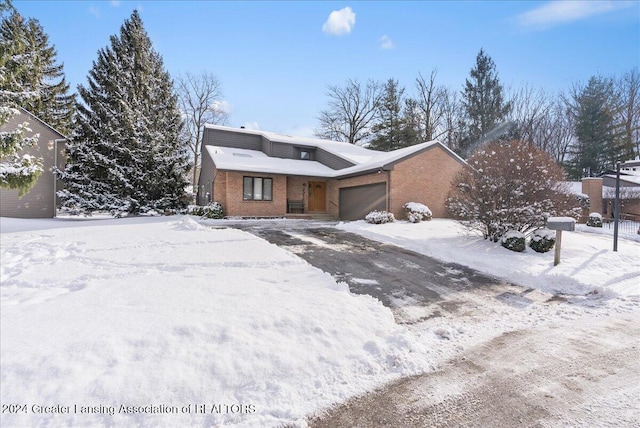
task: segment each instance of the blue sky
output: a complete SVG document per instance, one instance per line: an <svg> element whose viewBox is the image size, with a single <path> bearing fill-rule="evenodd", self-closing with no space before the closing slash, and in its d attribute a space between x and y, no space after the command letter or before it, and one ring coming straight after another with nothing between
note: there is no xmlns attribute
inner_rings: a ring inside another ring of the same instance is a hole
<svg viewBox="0 0 640 428"><path fill-rule="evenodd" d="M207 71L216 75L223 84L224 97L230 108L229 125L255 127L265 130L309 136L317 125L317 116L327 103L326 85L341 85L349 78L362 80L397 78L410 96L418 71L427 77L435 67L438 71L438 83L461 90L478 53L482 47L496 64L500 79L504 86L516 87L526 84L554 94L596 74L612 76L621 74L640 64L640 1L467 1L353 2L269 1L238 2L190 1L14 1L14 5L23 16L38 19L58 51L58 60L63 63L66 76L74 91L78 84L86 85L86 78L99 49L109 45L109 36L116 34L134 9L138 9L155 49L163 56L165 66L171 74Z"/></svg>

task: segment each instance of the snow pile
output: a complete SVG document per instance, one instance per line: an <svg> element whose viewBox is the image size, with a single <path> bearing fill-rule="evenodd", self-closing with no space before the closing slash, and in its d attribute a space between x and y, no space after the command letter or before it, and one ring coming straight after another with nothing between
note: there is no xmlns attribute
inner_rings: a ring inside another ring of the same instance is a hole
<svg viewBox="0 0 640 428"><path fill-rule="evenodd" d="M281 424L304 425L304 416L402 375L421 372L429 367L427 346L394 322L393 313L371 297L349 294L347 286L293 255L247 233L229 229L207 229L187 217L179 219L158 218L75 222L57 221L71 227L2 233L1 252L1 400L3 404L27 404L26 413L2 414L2 426L277 426Z"/></svg>
<svg viewBox="0 0 640 428"><path fill-rule="evenodd" d="M532 240L539 241L544 239L549 240L555 240L555 231L549 229L543 228L539 229L538 229L533 233L532 238Z"/></svg>
<svg viewBox="0 0 640 428"><path fill-rule="evenodd" d="M338 224L338 228L352 232L380 241L394 244L441 260L455 262L521 285L553 293L582 295L595 292L604 293L610 296L640 296L640 265L638 261L640 253L640 242L633 241L630 235L620 238L618 252L612 252L612 236L581 232L579 227L575 232L563 233L561 263L554 267L552 254L529 251L518 253L506 250L494 243L468 231L456 221L444 219L436 219L430 222L422 222L416 225L401 221L376 227L361 221Z"/></svg>

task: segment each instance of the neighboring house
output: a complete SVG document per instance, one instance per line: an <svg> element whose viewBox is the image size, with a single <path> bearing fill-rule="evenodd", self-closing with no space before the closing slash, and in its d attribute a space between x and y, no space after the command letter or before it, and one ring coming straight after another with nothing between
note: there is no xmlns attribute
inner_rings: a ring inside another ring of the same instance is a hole
<svg viewBox="0 0 640 428"><path fill-rule="evenodd" d="M28 122L31 132L27 133L28 137L39 134L38 143L25 149L19 154L29 154L42 159L43 171L40 175L37 182L29 192L20 198L17 190L0 188L0 216L5 217L34 218L55 218L57 201L55 194L57 189L61 189L61 181L54 179L53 168L57 161L58 168L63 168L65 161L65 137L46 123L27 111L21 108L21 114L12 117L1 129L10 130L14 129L23 122Z"/></svg>
<svg viewBox="0 0 640 428"><path fill-rule="evenodd" d="M429 206L435 217L447 217L445 202L454 178L466 162L439 142L432 141L389 152L380 152L346 143L302 137L295 137L269 132L212 125L205 125L202 147L202 167L199 178L197 201L200 206L213 201L222 203L226 216L264 217L277 217L295 214L322 214L345 220L362 219L371 210L386 210L394 213L397 218L404 218L403 204L413 201Z"/></svg>
<svg viewBox="0 0 640 428"><path fill-rule="evenodd" d="M582 179L581 189L574 188L574 193L588 197L590 202L589 213L594 212L600 213L606 218L613 217L613 209L615 197L616 177L616 171L608 170L599 177L587 177ZM620 186L621 214L623 218L636 221L640 220L640 160L625 161L621 166Z"/></svg>

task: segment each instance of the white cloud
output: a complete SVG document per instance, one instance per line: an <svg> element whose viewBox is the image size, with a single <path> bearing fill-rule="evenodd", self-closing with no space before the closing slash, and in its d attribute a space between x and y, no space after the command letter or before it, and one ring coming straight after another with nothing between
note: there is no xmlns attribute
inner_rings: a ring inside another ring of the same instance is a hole
<svg viewBox="0 0 640 428"><path fill-rule="evenodd" d="M93 6L90 6L88 10L90 14L94 15L95 17L99 17L100 15L99 9L97 7Z"/></svg>
<svg viewBox="0 0 640 428"><path fill-rule="evenodd" d="M393 42L388 35L383 35L379 40L381 50L382 49L388 50L396 48Z"/></svg>
<svg viewBox="0 0 640 428"><path fill-rule="evenodd" d="M560 1L554 0L520 15L516 18L520 26L538 28L545 28L564 23L571 22L587 18L591 16L603 14L615 10L626 8L634 5L633 1L587 1L583 0L569 1Z"/></svg>
<svg viewBox="0 0 640 428"><path fill-rule="evenodd" d="M337 36L350 33L355 25L356 16L350 7L346 7L340 10L331 12L327 20L323 25L322 30L328 34Z"/></svg>
<svg viewBox="0 0 640 428"><path fill-rule="evenodd" d="M110 2L109 2L111 6L116 7L120 6L120 0L110 0Z"/></svg>
<svg viewBox="0 0 640 428"><path fill-rule="evenodd" d="M228 114L231 112L232 108L229 102L225 100L217 100L212 103L211 108L216 114Z"/></svg>

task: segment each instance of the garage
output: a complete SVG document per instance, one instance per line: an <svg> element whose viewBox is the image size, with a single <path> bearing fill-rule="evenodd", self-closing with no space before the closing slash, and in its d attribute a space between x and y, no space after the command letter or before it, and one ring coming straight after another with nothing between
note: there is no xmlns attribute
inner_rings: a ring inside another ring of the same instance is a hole
<svg viewBox="0 0 640 428"><path fill-rule="evenodd" d="M339 189L339 216L341 220L362 220L370 212L374 210L386 210L386 204L387 200L386 191L387 186L385 182L344 188Z"/></svg>

